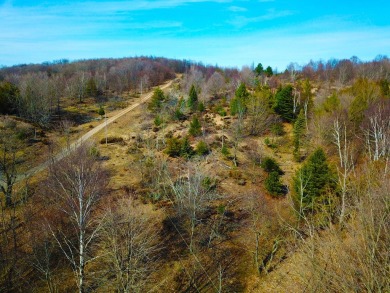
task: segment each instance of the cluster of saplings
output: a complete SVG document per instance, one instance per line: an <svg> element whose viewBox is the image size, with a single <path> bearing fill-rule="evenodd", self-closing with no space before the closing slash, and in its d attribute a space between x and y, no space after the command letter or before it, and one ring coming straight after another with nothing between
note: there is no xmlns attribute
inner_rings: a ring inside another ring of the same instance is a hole
<svg viewBox="0 0 390 293"><path fill-rule="evenodd" d="M194 86L191 86L188 99L186 103L182 97L178 102L173 111L172 119L178 121L186 120L186 115L183 113L187 110L193 114L188 133L185 137L181 138L171 136L167 138L167 145L165 152L172 157L177 157L190 158L195 155L203 156L208 154L211 150L204 140L199 141L194 149L190 143L190 137L196 137L202 135L202 127L197 114L205 111L204 104L198 100L198 95ZM159 88L156 88L153 94L150 102L147 108L153 112L158 113L162 108L164 103L168 103L169 97L165 96L163 91ZM157 114L154 120L155 127L159 127L164 123L163 118Z"/></svg>

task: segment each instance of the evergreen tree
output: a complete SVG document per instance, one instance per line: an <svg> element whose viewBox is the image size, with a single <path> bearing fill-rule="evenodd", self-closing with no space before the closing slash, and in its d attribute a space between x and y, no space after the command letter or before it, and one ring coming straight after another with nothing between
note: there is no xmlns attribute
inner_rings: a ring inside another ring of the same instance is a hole
<svg viewBox="0 0 390 293"><path fill-rule="evenodd" d="M207 146L206 142L202 141L199 141L197 145L196 146L196 153L199 155L204 156L202 155L207 155L210 151L208 146Z"/></svg>
<svg viewBox="0 0 390 293"><path fill-rule="evenodd" d="M186 158L190 158L194 153L194 151L191 145L190 144L188 137L186 136L181 142L180 156Z"/></svg>
<svg viewBox="0 0 390 293"><path fill-rule="evenodd" d="M190 124L189 134L193 136L197 136L201 134L202 132L201 128L201 124L197 116L193 116L193 118Z"/></svg>
<svg viewBox="0 0 390 293"><path fill-rule="evenodd" d="M279 89L275 97L275 102L274 109L276 113L280 115L283 119L284 120L288 122L292 122L295 118L295 115L293 111L294 107L293 100L293 89L291 85L288 85L283 88Z"/></svg>
<svg viewBox="0 0 390 293"><path fill-rule="evenodd" d="M167 139L167 147L165 151L169 156L173 157L177 157L181 155L181 151L182 147L181 141L177 138L174 137Z"/></svg>
<svg viewBox="0 0 390 293"><path fill-rule="evenodd" d="M284 194L284 189L283 185L280 180L280 176L278 172L276 171L272 171L268 176L265 181L265 186L267 190L271 195L276 196L280 196Z"/></svg>
<svg viewBox="0 0 390 293"><path fill-rule="evenodd" d="M19 89L13 84L9 82L1 82L0 85L0 114L13 114L15 109L14 105L16 105L16 101L18 96L19 96Z"/></svg>
<svg viewBox="0 0 390 293"><path fill-rule="evenodd" d="M239 87L237 89L235 93L235 97L231 100L230 105L230 109L231 115L235 115L240 113L244 113L246 110L246 105L249 94L244 83L241 83Z"/></svg>
<svg viewBox="0 0 390 293"><path fill-rule="evenodd" d="M294 138L294 151L293 151L295 159L298 161L300 161L300 149L302 137L303 134L305 129L305 117L302 108L294 124L293 132Z"/></svg>
<svg viewBox="0 0 390 293"><path fill-rule="evenodd" d="M295 201L298 210L299 210L303 213L307 213L308 211L315 212L322 204L326 204L326 197L323 196L327 190L331 190L335 191L336 187L336 182L335 177L327 162L326 156L323 150L319 148L310 156L305 164L297 171L293 180L293 186L295 194Z"/></svg>
<svg viewBox="0 0 390 293"><path fill-rule="evenodd" d="M258 64L254 71L255 71L258 76L262 75L264 71L263 65L260 63L258 63Z"/></svg>
<svg viewBox="0 0 390 293"><path fill-rule="evenodd" d="M165 99L164 93L159 87L155 89L151 98L151 100L148 105L148 109L154 112L156 112L161 109L162 103Z"/></svg>
<svg viewBox="0 0 390 293"><path fill-rule="evenodd" d="M278 163L277 163L275 159L268 157L266 157L261 164L261 166L267 173L276 172L281 175L283 174L283 172L280 167Z"/></svg>
<svg viewBox="0 0 390 293"><path fill-rule="evenodd" d="M105 114L105 111L103 107L104 106L100 106L99 111L98 109L98 113L102 118Z"/></svg>
<svg viewBox="0 0 390 293"><path fill-rule="evenodd" d="M188 106L191 110L195 111L197 108L198 101L198 97L195 86L193 85L192 85L189 92Z"/></svg>
<svg viewBox="0 0 390 293"><path fill-rule="evenodd" d="M273 75L273 71L271 67L269 66L268 66L265 71L266 75L269 77Z"/></svg>
<svg viewBox="0 0 390 293"><path fill-rule="evenodd" d="M243 98L244 100L249 97L249 94L246 88L245 83L241 83L238 88L237 88L235 93L235 97L239 98Z"/></svg>
<svg viewBox="0 0 390 293"><path fill-rule="evenodd" d="M98 95L98 91L95 80L92 78L90 78L87 82L86 87L86 91L87 95L88 95L92 97L96 97Z"/></svg>

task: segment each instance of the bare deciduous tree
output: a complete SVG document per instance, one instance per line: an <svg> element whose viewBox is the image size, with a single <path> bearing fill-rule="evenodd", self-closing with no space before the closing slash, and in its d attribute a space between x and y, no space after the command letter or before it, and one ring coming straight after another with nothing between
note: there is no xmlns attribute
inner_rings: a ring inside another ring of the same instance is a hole
<svg viewBox="0 0 390 293"><path fill-rule="evenodd" d="M104 222L102 226L100 247L103 254L102 259L103 269L107 278L108 288L112 288L117 292L145 292L145 288L150 280L150 274L155 267L154 261L159 248L157 227L151 221L150 216L150 211L142 212L142 206L136 206L132 200L126 199L122 199L115 203L116 207L110 207L105 215Z"/></svg>
<svg viewBox="0 0 390 293"><path fill-rule="evenodd" d="M188 246L190 253L194 253L194 240L197 226L202 222L202 214L213 199L217 197L209 177L205 176L200 170L198 166L188 163L187 167L180 171L180 176L175 182L172 176L167 176L173 195L172 201L175 205L178 214L188 220L188 229L189 237Z"/></svg>
<svg viewBox="0 0 390 293"><path fill-rule="evenodd" d="M268 125L267 125L270 121L269 117L270 115L270 109L268 105L268 97L270 93L267 91L261 91L248 98L247 108L248 122L248 126L250 135L258 135L262 133Z"/></svg>
<svg viewBox="0 0 390 293"><path fill-rule="evenodd" d="M49 169L48 187L49 191L47 195L70 224L73 235L69 235L58 227L50 226L51 231L62 251L67 259L70 263L77 278L77 284L80 293L85 292L87 287L85 283L86 277L85 268L88 263L94 259L91 252L91 246L94 242L101 227L96 218L95 210L99 201L104 194L104 190L107 183L107 178L105 173L93 156L89 155L89 149L87 145L83 145L72 153L68 157L57 163L53 163Z"/></svg>

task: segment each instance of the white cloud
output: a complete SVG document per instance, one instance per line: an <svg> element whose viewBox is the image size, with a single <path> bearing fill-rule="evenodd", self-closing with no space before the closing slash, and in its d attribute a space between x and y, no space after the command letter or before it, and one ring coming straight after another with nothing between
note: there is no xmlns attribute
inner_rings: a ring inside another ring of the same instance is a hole
<svg viewBox="0 0 390 293"><path fill-rule="evenodd" d="M272 9L273 10L268 10L267 13L256 17L253 17L237 16L227 22L238 28L241 28L248 25L248 24L261 22L275 19L289 16L294 14L294 12L292 11L286 10L280 11L276 11Z"/></svg>
<svg viewBox="0 0 390 293"><path fill-rule="evenodd" d="M243 12L247 11L247 9L243 7L235 6L231 6L227 9L230 11L235 12Z"/></svg>

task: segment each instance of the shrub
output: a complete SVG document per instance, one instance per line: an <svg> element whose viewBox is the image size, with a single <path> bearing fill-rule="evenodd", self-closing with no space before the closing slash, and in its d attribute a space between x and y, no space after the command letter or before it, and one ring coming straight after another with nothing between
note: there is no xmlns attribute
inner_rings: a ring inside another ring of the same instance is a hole
<svg viewBox="0 0 390 293"><path fill-rule="evenodd" d="M101 106L100 105L98 112L98 113L102 118L105 114L105 111L103 107Z"/></svg>
<svg viewBox="0 0 390 293"><path fill-rule="evenodd" d="M182 121L186 119L185 115L183 113L180 109L181 108L177 108L174 113L173 115L173 119L175 120Z"/></svg>
<svg viewBox="0 0 390 293"><path fill-rule="evenodd" d="M92 146L89 150L89 155L90 155L95 158L99 158L100 156L100 151L96 148L98 147Z"/></svg>
<svg viewBox="0 0 390 293"><path fill-rule="evenodd" d="M221 152L225 157L229 157L230 155L230 153L228 148L225 143L222 147Z"/></svg>
<svg viewBox="0 0 390 293"><path fill-rule="evenodd" d="M203 141L199 141L196 147L196 152L197 154L202 156L203 155L207 155L210 151L208 145Z"/></svg>
<svg viewBox="0 0 390 293"><path fill-rule="evenodd" d="M275 143L273 142L267 137L266 139L265 137L264 143L265 143L267 147L274 148L276 148L277 147Z"/></svg>
<svg viewBox="0 0 390 293"><path fill-rule="evenodd" d="M125 144L124 139L121 137L110 136L108 137L107 138L107 143L112 143ZM100 140L100 144L105 144L106 142L106 138L104 137Z"/></svg>
<svg viewBox="0 0 390 293"><path fill-rule="evenodd" d="M156 116L154 120L154 125L158 127L159 126L163 123L163 121L161 117L160 116Z"/></svg>
<svg viewBox="0 0 390 293"><path fill-rule="evenodd" d="M188 137L181 139L173 137L167 139L167 147L165 151L169 156L174 157L178 157L180 156L186 158L190 158L194 153L194 151L191 145L190 145Z"/></svg>
<svg viewBox="0 0 390 293"><path fill-rule="evenodd" d="M276 123L271 126L271 133L277 136L281 136L285 134L284 127L283 129L283 124L281 123Z"/></svg>

